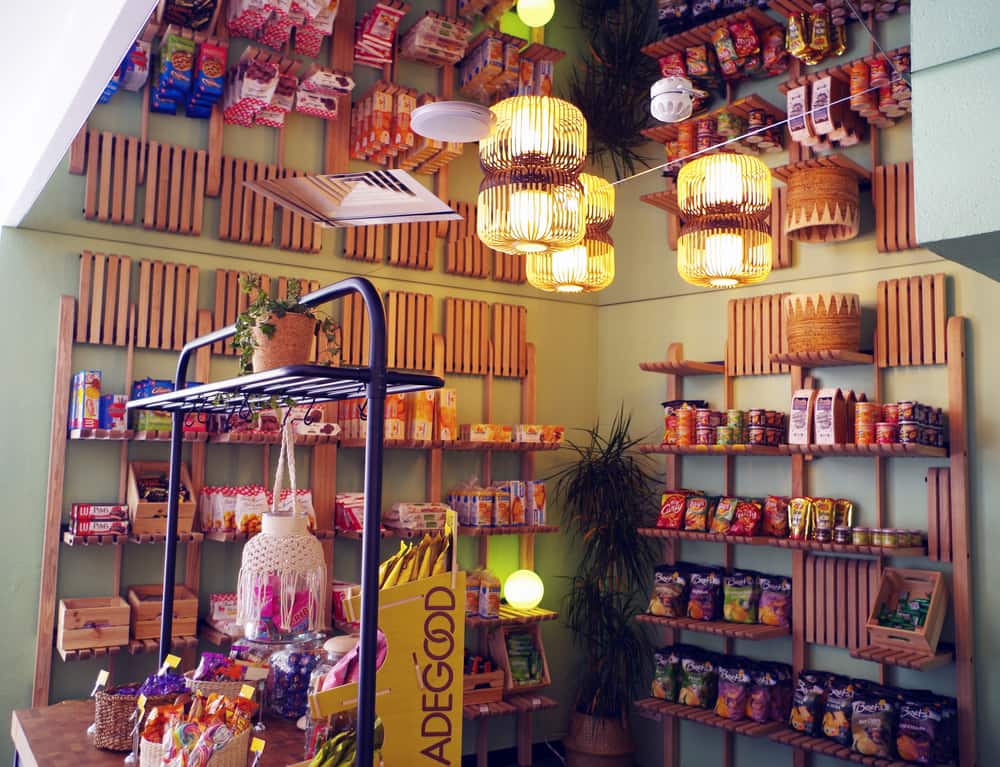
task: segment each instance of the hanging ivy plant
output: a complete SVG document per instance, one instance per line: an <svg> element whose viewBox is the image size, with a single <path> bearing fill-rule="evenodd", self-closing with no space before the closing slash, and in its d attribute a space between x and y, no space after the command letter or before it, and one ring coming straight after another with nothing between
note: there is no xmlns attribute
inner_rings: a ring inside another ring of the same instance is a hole
<svg viewBox="0 0 1000 767"><path fill-rule="evenodd" d="M590 155L601 164L610 163L618 179L635 172L637 164L648 166L650 159L639 152L646 140L639 132L651 123L649 111L649 87L658 78L657 62L643 53L641 49L657 39L657 5L647 0L578 0L581 26L588 40L582 66L575 69L570 84L570 100L580 108L588 123Z"/></svg>

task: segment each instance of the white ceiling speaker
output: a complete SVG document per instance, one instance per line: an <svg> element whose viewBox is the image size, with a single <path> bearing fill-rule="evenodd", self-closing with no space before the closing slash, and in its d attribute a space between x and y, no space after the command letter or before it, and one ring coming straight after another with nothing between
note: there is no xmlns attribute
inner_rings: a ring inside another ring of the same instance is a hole
<svg viewBox="0 0 1000 767"><path fill-rule="evenodd" d="M650 110L653 117L661 122L674 123L688 119L691 115L693 110L693 98L707 96L706 92L693 88L692 82L686 78L673 76L660 79L650 88Z"/></svg>
<svg viewBox="0 0 1000 767"><path fill-rule="evenodd" d="M418 107L412 112L411 125L414 132L427 138L448 142L477 142L489 135L495 119L491 109L481 105L462 101L437 101Z"/></svg>

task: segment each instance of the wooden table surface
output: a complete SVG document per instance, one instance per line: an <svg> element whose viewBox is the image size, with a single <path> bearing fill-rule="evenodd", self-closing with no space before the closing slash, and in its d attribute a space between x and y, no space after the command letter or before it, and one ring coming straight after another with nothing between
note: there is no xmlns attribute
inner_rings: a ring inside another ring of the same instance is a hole
<svg viewBox="0 0 1000 767"><path fill-rule="evenodd" d="M46 707L16 710L12 713L11 734L21 767L122 767L125 754L97 749L90 745L86 737L86 729L93 722L94 712L93 699L68 701ZM265 719L267 729L259 735L266 743L260 767L284 767L301 761L305 735L291 721Z"/></svg>

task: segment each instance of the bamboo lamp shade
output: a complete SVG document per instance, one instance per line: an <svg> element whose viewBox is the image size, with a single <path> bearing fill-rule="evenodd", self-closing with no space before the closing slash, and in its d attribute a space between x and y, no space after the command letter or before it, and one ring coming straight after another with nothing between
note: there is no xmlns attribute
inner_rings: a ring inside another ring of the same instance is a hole
<svg viewBox="0 0 1000 767"><path fill-rule="evenodd" d="M685 281L701 287L724 288L753 284L765 280L770 273L772 265L772 240L767 223L757 218L704 218L685 224L678 239L677 260L678 272Z"/></svg>
<svg viewBox="0 0 1000 767"><path fill-rule="evenodd" d="M569 102L549 96L515 96L500 101L491 108L496 119L493 130L479 145L480 163L485 172L492 174L515 170L527 166L560 171L576 176L583 167L587 146L587 124L581 111Z"/></svg>
<svg viewBox="0 0 1000 767"><path fill-rule="evenodd" d="M790 177L787 185L786 228L789 238L804 242L827 242L848 240L857 236L860 228L859 180L850 170L834 167L797 169Z"/></svg>
<svg viewBox="0 0 1000 767"><path fill-rule="evenodd" d="M771 171L761 160L752 156L730 152L722 152L700 157L682 167L677 176L677 193L678 205L685 216L762 216L770 209L772 188Z"/></svg>
<svg viewBox="0 0 1000 767"><path fill-rule="evenodd" d="M586 226L586 209L583 185L575 176L557 171L534 168L523 168L516 171L488 175L481 184L477 204L477 233L481 241L489 247L506 253L517 254L543 253L572 247L583 239Z"/></svg>
<svg viewBox="0 0 1000 767"><path fill-rule="evenodd" d="M597 227L606 231L613 223L615 208L615 193L614 186L609 182L601 177L585 173L581 173L579 177L584 189L586 205L586 223L588 227Z"/></svg>
<svg viewBox="0 0 1000 767"><path fill-rule="evenodd" d="M573 293L587 293L600 291L612 284L615 274L615 257L613 241L606 231L590 227L583 241L577 245L555 252L529 254L526 259L526 275L530 285L546 292Z"/></svg>

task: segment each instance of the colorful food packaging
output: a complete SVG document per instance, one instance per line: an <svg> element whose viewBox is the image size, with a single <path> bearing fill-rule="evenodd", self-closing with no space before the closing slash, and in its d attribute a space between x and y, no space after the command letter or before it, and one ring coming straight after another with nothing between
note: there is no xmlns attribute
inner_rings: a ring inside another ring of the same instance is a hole
<svg viewBox="0 0 1000 767"><path fill-rule="evenodd" d="M735 535L749 537L757 535L760 529L762 518L762 507L759 501L741 499L737 504L734 519L729 531L730 535Z"/></svg>
<svg viewBox="0 0 1000 767"><path fill-rule="evenodd" d="M787 57L787 52L785 48L785 31L780 25L771 27L763 33L763 44L762 57L763 65L771 75L778 75L786 71L788 66Z"/></svg>
<svg viewBox="0 0 1000 767"><path fill-rule="evenodd" d="M445 388L437 390L435 402L435 430L436 434L435 439L443 441L454 441L458 436L457 409L457 393L455 389Z"/></svg>
<svg viewBox="0 0 1000 767"><path fill-rule="evenodd" d="M834 506L835 527L851 527L853 522L853 503L845 499L836 499Z"/></svg>
<svg viewBox="0 0 1000 767"><path fill-rule="evenodd" d="M812 63L818 63L831 51L832 45L830 16L826 10L810 13L810 32L808 56L812 59Z"/></svg>
<svg viewBox="0 0 1000 767"><path fill-rule="evenodd" d="M660 70L662 77L683 77L691 75L691 55L678 51L673 51L658 59Z"/></svg>
<svg viewBox="0 0 1000 767"><path fill-rule="evenodd" d="M748 692L745 707L745 716L755 722L760 723L768 722L771 718L772 700L777 694L778 677L770 664L760 663L753 666L750 671L751 681Z"/></svg>
<svg viewBox="0 0 1000 767"><path fill-rule="evenodd" d="M527 524L535 526L545 525L547 516L547 494L545 481L541 480L535 480L531 481L526 481L527 511Z"/></svg>
<svg viewBox="0 0 1000 767"><path fill-rule="evenodd" d="M758 585L760 592L758 613L759 623L766 625L788 627L791 623L792 593L792 583L790 578L784 576L770 575L760 575L758 579Z"/></svg>
<svg viewBox="0 0 1000 767"><path fill-rule="evenodd" d="M763 535L779 538L785 538L789 535L788 516L788 498L777 496L768 496L765 500L762 518L761 531Z"/></svg>
<svg viewBox="0 0 1000 767"><path fill-rule="evenodd" d="M899 710L899 718L896 739L896 751L901 759L921 765L930 765L938 763L935 758L935 745L942 737L942 707L935 699L911 695L902 700Z"/></svg>
<svg viewBox="0 0 1000 767"><path fill-rule="evenodd" d="M696 648L691 648L681 659L677 702L683 705L707 709L712 709L716 701L718 678L712 655Z"/></svg>
<svg viewBox="0 0 1000 767"><path fill-rule="evenodd" d="M465 607L466 615L474 616L479 614L479 596L481 584L482 572L478 570L466 572L466 590Z"/></svg>
<svg viewBox="0 0 1000 767"><path fill-rule="evenodd" d="M760 52L760 40L752 23L749 19L742 19L729 24L729 29L735 50L738 57L747 57Z"/></svg>
<svg viewBox="0 0 1000 767"><path fill-rule="evenodd" d="M722 578L719 570L712 568L693 570L690 574L690 587L687 610L687 616L693 620L712 621L717 620L720 612L719 607L721 594Z"/></svg>
<svg viewBox="0 0 1000 767"><path fill-rule="evenodd" d="M499 610L501 586L500 579L489 570L483 570L480 579L479 601L478 612L480 617L490 619L499 618Z"/></svg>
<svg viewBox="0 0 1000 767"><path fill-rule="evenodd" d="M751 682L751 675L746 665L733 658L726 658L719 662L718 673L718 689L714 712L718 716L731 721L740 721L746 718L746 710Z"/></svg>
<svg viewBox="0 0 1000 767"><path fill-rule="evenodd" d="M815 736L820 734L820 724L824 701L826 675L820 672L804 670L799 673L793 694L789 725L794 730Z"/></svg>
<svg viewBox="0 0 1000 767"><path fill-rule="evenodd" d="M810 498L803 497L790 499L788 503L788 518L789 538L796 540L806 540L809 536L811 529L812 503Z"/></svg>
<svg viewBox="0 0 1000 767"><path fill-rule="evenodd" d="M937 697L936 701L941 711L941 724L938 736L934 744L934 763L942 767L950 767L957 763L958 753L958 720L957 703L954 697Z"/></svg>
<svg viewBox="0 0 1000 767"><path fill-rule="evenodd" d="M678 685L680 669L680 659L674 647L665 647L656 651L654 655L654 673L651 688L651 696L671 702L676 702L678 693Z"/></svg>
<svg viewBox="0 0 1000 767"><path fill-rule="evenodd" d="M850 746L852 742L851 722L853 702L856 690L856 685L852 680L841 676L834 675L830 677L827 687L827 691L822 720L822 731L825 736L844 746Z"/></svg>
<svg viewBox="0 0 1000 767"><path fill-rule="evenodd" d="M834 530L836 526L835 504L833 499L827 498L817 498L812 500L812 514L811 519L812 537L817 540L828 542L832 540Z"/></svg>
<svg viewBox="0 0 1000 767"><path fill-rule="evenodd" d="M712 41L722 74L726 77L736 77L739 72L739 58L729 28L721 27L712 32Z"/></svg>
<svg viewBox="0 0 1000 767"><path fill-rule="evenodd" d="M749 572L735 572L723 577L723 619L728 622L750 624L756 624L758 620L758 604L760 594L756 574Z"/></svg>
<svg viewBox="0 0 1000 767"><path fill-rule="evenodd" d="M862 690L856 694L852 703L851 731L852 735L852 751L866 756L889 758L893 755L893 736L897 717L895 697L893 691L873 686Z"/></svg>
<svg viewBox="0 0 1000 767"><path fill-rule="evenodd" d="M730 529L735 518L736 510L739 503L739 499L734 497L722 497L716 504L710 527L710 532L714 533L725 534L730 532Z"/></svg>
<svg viewBox="0 0 1000 767"><path fill-rule="evenodd" d="M687 568L682 562L675 565L660 565L655 568L653 591L649 604L648 612L653 615L668 617L684 617L687 612L687 591L689 583L689 578Z"/></svg>
<svg viewBox="0 0 1000 767"><path fill-rule="evenodd" d="M687 497L685 508L684 523L684 530L705 531L708 529L709 513L709 502L707 497L702 494L692 494Z"/></svg>
<svg viewBox="0 0 1000 767"><path fill-rule="evenodd" d="M660 508L656 527L663 529L669 529L678 530L685 526L685 513L689 495L684 492L670 492L662 494Z"/></svg>
<svg viewBox="0 0 1000 767"><path fill-rule="evenodd" d="M785 46L788 53L797 58L801 58L807 54L808 48L808 40L807 36L808 22L805 14L799 13L790 14L787 21L786 42Z"/></svg>
<svg viewBox="0 0 1000 767"><path fill-rule="evenodd" d="M71 387L69 429L85 429L99 428L101 389L101 380L102 374L100 370L85 370L74 374ZM134 392L133 399L137 398Z"/></svg>

